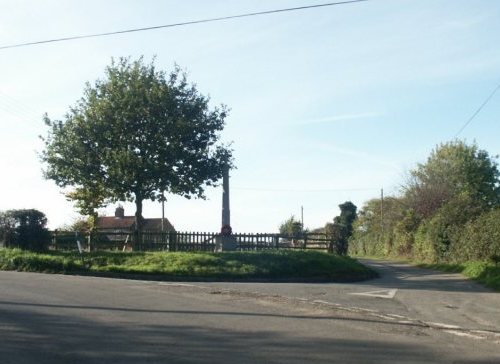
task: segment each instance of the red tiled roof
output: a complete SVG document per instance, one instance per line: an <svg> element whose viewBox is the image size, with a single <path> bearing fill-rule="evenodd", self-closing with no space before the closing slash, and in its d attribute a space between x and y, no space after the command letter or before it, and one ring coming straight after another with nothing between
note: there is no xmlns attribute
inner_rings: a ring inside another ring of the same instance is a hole
<svg viewBox="0 0 500 364"><path fill-rule="evenodd" d="M147 231L148 230L152 231L157 230L161 230L162 220L161 218L152 218L150 219L144 219L143 226L143 230ZM166 217L164 220L164 230L167 231L175 231L175 229L168 219Z"/></svg>
<svg viewBox="0 0 500 364"><path fill-rule="evenodd" d="M120 217L110 216L108 217L98 217L97 224L97 229L112 229L133 230L135 223L135 216L128 216ZM146 231L157 231L161 230L161 226L162 218L154 218L152 219L144 219L142 229ZM175 231L175 229L168 219L165 217L164 224L164 231Z"/></svg>

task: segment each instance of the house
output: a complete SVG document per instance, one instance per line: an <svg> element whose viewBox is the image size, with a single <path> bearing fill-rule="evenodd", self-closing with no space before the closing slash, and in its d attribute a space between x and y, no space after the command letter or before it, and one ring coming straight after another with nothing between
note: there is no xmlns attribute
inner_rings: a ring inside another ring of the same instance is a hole
<svg viewBox="0 0 500 364"><path fill-rule="evenodd" d="M97 229L102 232L127 233L133 232L135 229L135 216L125 216L123 206L118 206L115 211L115 216L110 216L98 217L97 222ZM175 231L175 229L168 219L156 218L143 218L142 231L147 232ZM163 219L163 225L161 224Z"/></svg>

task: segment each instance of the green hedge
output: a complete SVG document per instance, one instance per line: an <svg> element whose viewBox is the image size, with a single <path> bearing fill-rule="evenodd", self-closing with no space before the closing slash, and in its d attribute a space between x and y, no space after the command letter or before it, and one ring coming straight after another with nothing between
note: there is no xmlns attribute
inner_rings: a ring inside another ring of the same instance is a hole
<svg viewBox="0 0 500 364"><path fill-rule="evenodd" d="M466 224L461 230L453 250L452 255L456 261L481 260L485 261L490 260L496 261L500 256L500 209L495 209L481 215L476 219Z"/></svg>
<svg viewBox="0 0 500 364"><path fill-rule="evenodd" d="M387 230L383 237L378 233L360 231L356 232L350 242L350 254L356 255L402 257L423 262L437 262L460 263L469 261L500 262L500 208L491 209L479 214L479 209L473 206L461 206L461 201L443 206L432 218L421 221L415 232L397 225L393 230Z"/></svg>

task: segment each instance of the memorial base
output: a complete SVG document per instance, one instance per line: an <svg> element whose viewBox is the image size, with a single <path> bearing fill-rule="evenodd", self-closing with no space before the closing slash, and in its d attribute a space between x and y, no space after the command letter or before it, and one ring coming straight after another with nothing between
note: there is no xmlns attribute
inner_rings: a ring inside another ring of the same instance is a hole
<svg viewBox="0 0 500 364"><path fill-rule="evenodd" d="M228 251L236 251L237 249L237 242L235 237L231 236L220 236L216 238L216 250L217 252Z"/></svg>

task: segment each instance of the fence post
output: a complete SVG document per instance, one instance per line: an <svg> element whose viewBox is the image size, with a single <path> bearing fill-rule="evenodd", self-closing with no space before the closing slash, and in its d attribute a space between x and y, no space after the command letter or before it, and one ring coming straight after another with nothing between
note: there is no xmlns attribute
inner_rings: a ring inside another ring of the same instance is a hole
<svg viewBox="0 0 500 364"><path fill-rule="evenodd" d="M279 234L276 234L275 237L275 245L276 249L279 249L279 238L280 238Z"/></svg>
<svg viewBox="0 0 500 364"><path fill-rule="evenodd" d="M307 233L304 233L304 247L302 248L307 249L307 242L308 238Z"/></svg>
<svg viewBox="0 0 500 364"><path fill-rule="evenodd" d="M89 231L87 235L87 239L88 251L90 252L92 251L91 240L91 234Z"/></svg>
<svg viewBox="0 0 500 364"><path fill-rule="evenodd" d="M174 251L178 250L177 249L177 244L178 232L172 230L171 235L169 238L169 250Z"/></svg>
<svg viewBox="0 0 500 364"><path fill-rule="evenodd" d="M57 234L58 230L56 229L54 230L53 241L55 251L59 250L58 249L57 244Z"/></svg>

